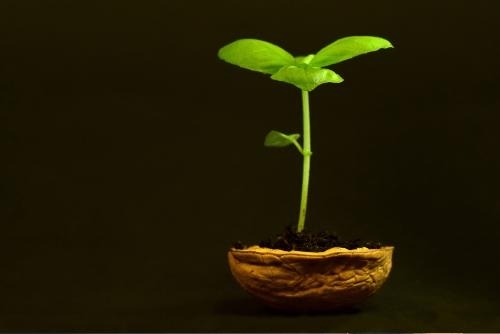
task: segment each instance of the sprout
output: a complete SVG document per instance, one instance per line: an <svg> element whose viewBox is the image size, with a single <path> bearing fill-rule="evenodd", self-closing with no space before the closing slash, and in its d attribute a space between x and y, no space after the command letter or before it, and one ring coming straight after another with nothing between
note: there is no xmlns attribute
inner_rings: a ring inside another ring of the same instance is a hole
<svg viewBox="0 0 500 334"><path fill-rule="evenodd" d="M295 57L280 47L265 41L254 39L243 39L237 40L221 48L218 53L219 58L227 62L249 70L271 75L271 79L291 84L299 88L302 92L303 128L302 141L302 147L298 141L300 134L286 134L273 130L268 133L264 142L265 146L272 147L282 147L294 145L303 157L303 170L301 200L297 229L298 233L303 230L306 217L311 157L312 153L311 146L309 92L324 83L339 83L343 81L342 77L330 69L323 68L366 53L392 47L391 43L384 38L369 36L350 36L338 40L321 49L315 54Z"/></svg>

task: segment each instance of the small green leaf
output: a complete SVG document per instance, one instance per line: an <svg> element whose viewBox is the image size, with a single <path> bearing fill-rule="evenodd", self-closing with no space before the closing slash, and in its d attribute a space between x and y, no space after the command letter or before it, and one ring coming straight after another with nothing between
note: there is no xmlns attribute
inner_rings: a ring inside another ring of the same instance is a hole
<svg viewBox="0 0 500 334"><path fill-rule="evenodd" d="M391 43L387 40L379 37L367 36L350 36L338 40L321 49L314 57L309 64L315 67L322 67L332 65L365 53L372 52L380 49L393 47Z"/></svg>
<svg viewBox="0 0 500 334"><path fill-rule="evenodd" d="M338 74L331 70L314 67L298 67L293 65L282 68L275 74L271 76L272 79L292 84L304 91L311 91L323 83L341 83L343 80Z"/></svg>
<svg viewBox="0 0 500 334"><path fill-rule="evenodd" d="M283 133L273 130L266 135L264 145L268 147L284 147L288 146L292 144L296 144L297 140L300 136L300 134L293 134L287 135Z"/></svg>
<svg viewBox="0 0 500 334"><path fill-rule="evenodd" d="M219 58L229 63L251 70L269 74L273 74L283 67L288 65L293 64L294 60L293 56L283 49L271 43L255 39L240 39L221 48L218 53Z"/></svg>
<svg viewBox="0 0 500 334"><path fill-rule="evenodd" d="M301 56L295 57L295 61L294 65L298 66L299 67L308 67L310 62L314 57L316 55L310 54L312 55L305 56Z"/></svg>

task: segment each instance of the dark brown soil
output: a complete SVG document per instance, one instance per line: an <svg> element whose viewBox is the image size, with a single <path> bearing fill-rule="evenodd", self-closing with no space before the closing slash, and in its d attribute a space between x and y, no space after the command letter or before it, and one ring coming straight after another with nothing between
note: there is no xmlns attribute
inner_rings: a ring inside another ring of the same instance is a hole
<svg viewBox="0 0 500 334"><path fill-rule="evenodd" d="M301 251L320 252L335 247L341 247L349 249L354 249L362 247L366 247L372 249L377 249L382 247L381 242L363 241L361 239L347 240L343 240L335 234L327 231L322 231L317 233L304 230L301 232L296 232L296 230L288 226L282 233L273 238L263 240L258 243L259 246L274 249L280 249L286 251L297 250ZM237 249L243 249L249 247L239 242L237 242L232 246Z"/></svg>

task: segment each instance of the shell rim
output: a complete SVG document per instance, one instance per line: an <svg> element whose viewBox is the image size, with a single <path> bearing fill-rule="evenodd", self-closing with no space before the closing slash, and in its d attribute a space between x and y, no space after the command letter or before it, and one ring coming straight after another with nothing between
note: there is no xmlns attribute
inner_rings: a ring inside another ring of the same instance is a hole
<svg viewBox="0 0 500 334"><path fill-rule="evenodd" d="M334 255L360 255L376 253L381 252L390 252L392 253L395 247L393 246L384 246L380 248L370 248L364 247L353 249L349 249L341 247L334 247L321 252L299 251L295 250L289 251L278 249L272 249L255 245L242 249L231 248L228 252L235 254L244 254L267 255L283 256L284 255L293 255L306 257L311 258L322 257Z"/></svg>

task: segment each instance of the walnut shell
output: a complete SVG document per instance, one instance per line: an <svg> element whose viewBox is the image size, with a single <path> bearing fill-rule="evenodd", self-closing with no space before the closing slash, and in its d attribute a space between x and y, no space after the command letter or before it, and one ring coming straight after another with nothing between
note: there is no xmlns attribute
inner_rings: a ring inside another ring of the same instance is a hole
<svg viewBox="0 0 500 334"><path fill-rule="evenodd" d="M245 249L230 249L228 253L228 259L231 272L240 285L247 291L271 307L289 311L303 311L308 312L337 310L351 306L364 300L378 290L388 277L392 264L393 246L376 249L360 248L352 250L337 247L321 252L287 251L253 246Z"/></svg>

